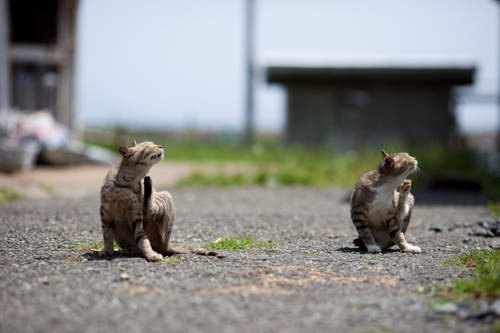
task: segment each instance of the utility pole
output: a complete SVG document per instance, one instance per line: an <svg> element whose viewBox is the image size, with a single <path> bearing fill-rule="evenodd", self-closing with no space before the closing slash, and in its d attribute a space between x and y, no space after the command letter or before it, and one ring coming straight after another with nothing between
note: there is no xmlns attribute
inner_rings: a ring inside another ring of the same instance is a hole
<svg viewBox="0 0 500 333"><path fill-rule="evenodd" d="M497 57L498 63L497 74L498 78L497 79L498 83L497 92L497 100L498 114L497 135L496 139L497 149L500 153L500 0L497 0L497 4L499 5L499 12L497 24L497 44L498 42L497 49Z"/></svg>
<svg viewBox="0 0 500 333"><path fill-rule="evenodd" d="M255 134L254 131L254 30L255 8L255 0L245 0L245 74L246 78L245 83L245 124L243 140L245 144L249 144L253 143Z"/></svg>
<svg viewBox="0 0 500 333"><path fill-rule="evenodd" d="M9 68L10 64L9 53L9 23L8 5L7 0L0 0L0 111L3 109L8 109L10 105L9 99L10 89L10 73Z"/></svg>

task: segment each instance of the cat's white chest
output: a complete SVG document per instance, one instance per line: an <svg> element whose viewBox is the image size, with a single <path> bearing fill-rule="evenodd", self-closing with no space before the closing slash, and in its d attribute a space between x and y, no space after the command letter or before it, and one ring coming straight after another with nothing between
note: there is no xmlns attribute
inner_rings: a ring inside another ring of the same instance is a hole
<svg viewBox="0 0 500 333"><path fill-rule="evenodd" d="M376 188L376 194L374 199L371 204L368 216L370 221L374 224L380 224L380 226L385 225L386 220L392 215L394 214L394 201L395 192L392 187L385 186L381 186Z"/></svg>

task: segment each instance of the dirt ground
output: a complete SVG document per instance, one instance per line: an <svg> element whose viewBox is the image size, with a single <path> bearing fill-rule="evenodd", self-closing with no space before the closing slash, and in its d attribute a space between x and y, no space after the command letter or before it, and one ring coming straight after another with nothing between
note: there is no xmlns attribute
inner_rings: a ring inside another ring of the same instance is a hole
<svg viewBox="0 0 500 333"><path fill-rule="evenodd" d="M176 202L178 216L172 239L174 243L199 246L220 236L251 237L257 241L271 240L277 245L274 249L220 250L221 258L185 254L174 256L178 261L151 263L140 257L126 257L119 254L106 261L88 249L74 248L71 244L89 244L102 240L98 210L99 205L97 191L105 168L88 168L85 173L36 170L36 179L43 185L73 179L83 189L94 192L86 195L52 198L39 198L0 203L0 332L264 332L487 332L488 324L445 316L436 316L432 308L432 287L469 274L463 267L443 263L443 260L471 249L487 247L490 239L467 236L476 220L489 216L483 197L474 193L415 193L417 205L407 238L424 249L422 254L407 254L392 249L376 256L361 252L352 245L355 232L349 219L348 189L280 188L245 187L233 188L184 188L171 190ZM167 182L173 182L174 166L166 163L163 175L160 166L154 171Z"/></svg>

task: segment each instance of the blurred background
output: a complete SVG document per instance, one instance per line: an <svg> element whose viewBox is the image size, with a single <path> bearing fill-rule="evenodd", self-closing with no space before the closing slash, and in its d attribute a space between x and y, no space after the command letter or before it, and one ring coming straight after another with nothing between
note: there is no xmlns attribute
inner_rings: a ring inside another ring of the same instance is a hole
<svg viewBox="0 0 500 333"><path fill-rule="evenodd" d="M159 141L168 147L166 173L176 175L159 181L165 185L192 186L267 185L351 186L359 174L377 165L381 148L391 152L406 150L419 159L423 172L415 177L415 186L424 189L484 191L494 210L500 195L499 125L500 2L492 0L397 1L385 0L374 2L318 0L217 0L211 1L129 0L0 0L0 169L12 173L0 179L4 194L23 190L15 184L44 182L33 176L49 167L115 162L117 146L128 144L134 139ZM101 169L95 169L96 178L102 179Z"/></svg>

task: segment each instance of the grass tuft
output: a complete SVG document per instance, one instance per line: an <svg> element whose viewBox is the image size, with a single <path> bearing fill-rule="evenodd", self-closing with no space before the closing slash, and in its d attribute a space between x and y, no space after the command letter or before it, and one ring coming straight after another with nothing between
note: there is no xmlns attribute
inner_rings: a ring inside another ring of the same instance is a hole
<svg viewBox="0 0 500 333"><path fill-rule="evenodd" d="M490 200L488 203L488 206L491 212L498 217L500 217L500 198L498 201L494 201Z"/></svg>
<svg viewBox="0 0 500 333"><path fill-rule="evenodd" d="M487 299L492 300L500 296L500 250L477 250L467 254L454 256L452 259L444 261L445 264L453 264L470 268L473 272L472 277L468 278L455 279L451 284L444 286L437 286L433 289L435 295L446 300L453 300L458 301L474 299Z"/></svg>
<svg viewBox="0 0 500 333"><path fill-rule="evenodd" d="M302 252L304 253L302 254L310 255L315 253L315 251L313 250L306 250Z"/></svg>
<svg viewBox="0 0 500 333"><path fill-rule="evenodd" d="M71 241L68 241L57 245L58 248L69 249L76 251L89 251L92 249L101 249L105 246L103 242L93 242L89 244L83 244ZM115 250L120 247L118 245L115 241L114 246Z"/></svg>
<svg viewBox="0 0 500 333"><path fill-rule="evenodd" d="M240 238L226 237L224 238L220 238L214 242L208 242L204 244L204 247L210 249L224 249L238 251L247 248L261 248L268 249L275 248L277 245L270 240L262 242L256 242L251 238Z"/></svg>
<svg viewBox="0 0 500 333"><path fill-rule="evenodd" d="M381 257L379 256L381 255L367 255L363 256L363 259L368 260L375 260Z"/></svg>
<svg viewBox="0 0 500 333"><path fill-rule="evenodd" d="M161 261L159 261L159 263L168 264L177 264L181 262L181 260L177 258L165 258Z"/></svg>
<svg viewBox="0 0 500 333"><path fill-rule="evenodd" d="M0 201L11 201L24 199L27 198L23 195L5 188L0 188Z"/></svg>

